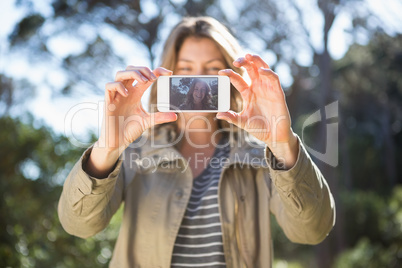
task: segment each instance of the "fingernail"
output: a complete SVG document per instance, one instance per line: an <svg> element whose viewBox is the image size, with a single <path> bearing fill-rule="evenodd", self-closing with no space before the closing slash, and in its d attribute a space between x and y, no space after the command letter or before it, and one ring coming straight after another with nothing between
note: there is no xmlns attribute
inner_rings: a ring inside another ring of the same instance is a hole
<svg viewBox="0 0 402 268"><path fill-rule="evenodd" d="M148 82L149 81L146 77L142 77L142 79L144 82Z"/></svg>
<svg viewBox="0 0 402 268"><path fill-rule="evenodd" d="M152 79L155 80L158 78L153 74L151 74Z"/></svg>

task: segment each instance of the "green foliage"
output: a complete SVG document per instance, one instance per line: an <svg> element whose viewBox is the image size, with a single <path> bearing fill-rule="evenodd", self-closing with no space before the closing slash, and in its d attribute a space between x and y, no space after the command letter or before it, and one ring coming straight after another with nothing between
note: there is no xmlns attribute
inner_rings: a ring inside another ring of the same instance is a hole
<svg viewBox="0 0 402 268"><path fill-rule="evenodd" d="M346 242L348 249L341 253L333 265L334 268L354 268L401 267L402 263L402 186L398 186L393 189L392 194L388 197L383 197L373 191L368 192L364 191L343 192L340 197L340 201L336 207L342 207L344 211L344 216L347 220L343 231L345 235ZM314 260L314 251L315 247L304 245L295 244L290 242L278 225L274 217L272 217L272 233L275 251L275 263L274 267L298 267L318 267Z"/></svg>
<svg viewBox="0 0 402 268"><path fill-rule="evenodd" d="M43 17L39 14L30 14L22 19L16 26L13 33L11 34L10 39L10 43L13 45L20 44L24 42L29 41L30 38L35 35L38 30L43 24L45 22L45 18Z"/></svg>
<svg viewBox="0 0 402 268"><path fill-rule="evenodd" d="M281 268L279 267L289 268L308 267L313 268L317 267L314 261L314 247L307 245L296 244L291 242L286 236L273 215L271 215L271 231L274 248L274 254L275 260L274 267Z"/></svg>
<svg viewBox="0 0 402 268"><path fill-rule="evenodd" d="M343 206L346 210L346 216L349 220L345 231L347 234L348 243L355 246L341 254L334 266L339 268L348 267L364 268L391 267L402 267L402 186L394 187L391 197L383 198L372 192L365 192L359 191L353 194L349 193L344 193L342 197L343 202Z"/></svg>
<svg viewBox="0 0 402 268"><path fill-rule="evenodd" d="M8 114L11 108L16 108L33 95L35 90L32 84L31 84L25 79L20 80L14 79L5 75L0 72L0 116L4 114Z"/></svg>
<svg viewBox="0 0 402 268"><path fill-rule="evenodd" d="M390 268L394 267L396 268L401 266L401 258L397 259L398 254L400 257L402 254L401 250L396 246L389 248L385 248L379 244L371 244L368 239L362 237L356 247L352 249L345 252L338 258L334 267L345 268L343 267L364 268L371 268L386 267Z"/></svg>
<svg viewBox="0 0 402 268"><path fill-rule="evenodd" d="M334 84L341 95L340 101L341 109L341 130L344 134L346 151L350 160L352 182L349 184L359 189L375 189L383 194L388 194L393 185L397 182L401 183L402 173L402 166L396 164L402 160L402 100L402 66L401 62L402 52L402 35L397 35L393 38L382 33L377 33L367 46L353 45L343 59L335 63Z"/></svg>
<svg viewBox="0 0 402 268"><path fill-rule="evenodd" d="M44 126L36 127L31 116L27 116L24 123L18 120L7 117L0 117L0 160L0 194L3 200L0 204L0 229L4 231L0 232L0 267L102 267L110 258L121 220L121 210L115 215L109 228L92 238L85 240L71 236L62 229L57 216L57 205L62 189L60 183L64 180L72 165L80 156L82 149L74 148L65 137L54 134L49 128Z"/></svg>
<svg viewBox="0 0 402 268"><path fill-rule="evenodd" d="M343 193L341 197L342 202L341 206L343 206L345 210L344 215L348 219L348 223L345 228L346 237L348 245L355 245L359 238L370 234L371 241L377 241L381 240L381 233L378 227L381 220L379 216L382 212L382 210L385 206L384 200L377 194L373 192L365 192L359 191L353 193L347 192Z"/></svg>
<svg viewBox="0 0 402 268"><path fill-rule="evenodd" d="M186 100L187 94L184 94L179 91L172 91L170 97L170 102L174 107L172 108L180 107Z"/></svg>

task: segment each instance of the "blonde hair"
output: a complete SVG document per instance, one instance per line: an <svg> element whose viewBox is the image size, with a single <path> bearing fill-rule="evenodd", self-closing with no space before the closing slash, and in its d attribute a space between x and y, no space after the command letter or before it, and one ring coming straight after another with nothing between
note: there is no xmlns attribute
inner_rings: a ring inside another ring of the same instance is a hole
<svg viewBox="0 0 402 268"><path fill-rule="evenodd" d="M216 43L218 48L222 54L227 68L231 69L240 74L243 75L243 70L234 66L233 61L237 59L241 54L241 48L238 42L225 26L216 20L210 17L187 17L174 27L165 43L162 55L160 66L172 71L175 72L177 62L178 54L185 40L190 37L203 38L208 38ZM231 100L230 109L237 112L240 112L242 108L242 99L238 91L231 85ZM149 105L150 112L156 112L157 94L157 88L155 82L151 89ZM222 127L228 128L229 126L227 122L219 119L219 127L224 128ZM157 128L164 125L167 125L165 124L157 126ZM169 124L177 124L175 123L166 123Z"/></svg>

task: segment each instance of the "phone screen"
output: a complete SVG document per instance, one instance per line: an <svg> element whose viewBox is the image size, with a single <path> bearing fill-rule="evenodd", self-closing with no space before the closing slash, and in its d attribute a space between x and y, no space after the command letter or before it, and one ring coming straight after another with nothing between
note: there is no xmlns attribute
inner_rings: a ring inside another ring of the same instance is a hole
<svg viewBox="0 0 402 268"><path fill-rule="evenodd" d="M169 85L170 91L170 110L218 110L218 77L170 77L170 81Z"/></svg>

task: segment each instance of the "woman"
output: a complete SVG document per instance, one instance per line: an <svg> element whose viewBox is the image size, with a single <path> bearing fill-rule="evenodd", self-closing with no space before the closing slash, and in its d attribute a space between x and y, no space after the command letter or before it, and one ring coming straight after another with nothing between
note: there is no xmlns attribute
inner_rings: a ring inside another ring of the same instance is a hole
<svg viewBox="0 0 402 268"><path fill-rule="evenodd" d="M212 100L211 89L208 83L198 78L193 80L186 97L185 103L180 106L180 110L215 110L218 108L212 104Z"/></svg>
<svg viewBox="0 0 402 268"><path fill-rule="evenodd" d="M130 66L116 74L115 82L107 83L105 97L106 102L103 129L98 141L84 153L66 180L59 204L59 216L65 231L80 237L90 237L103 229L124 200L124 217L110 267L270 267L272 263L272 248L270 228L270 211L275 215L279 224L289 239L297 243L316 244L324 239L334 224L335 210L333 199L325 179L309 157L296 134L292 131L289 113L278 77L259 56L248 54L241 58L238 43L223 25L211 18L186 18L174 28L165 44L161 67L151 70L146 67ZM141 98L146 89L160 76L173 74L182 75L227 75L233 86L231 96L231 111L216 113L155 113L156 91L154 84L151 91L150 114L141 106ZM249 85L241 76L243 67L252 81ZM246 137L248 133L259 140L257 144Z"/></svg>

